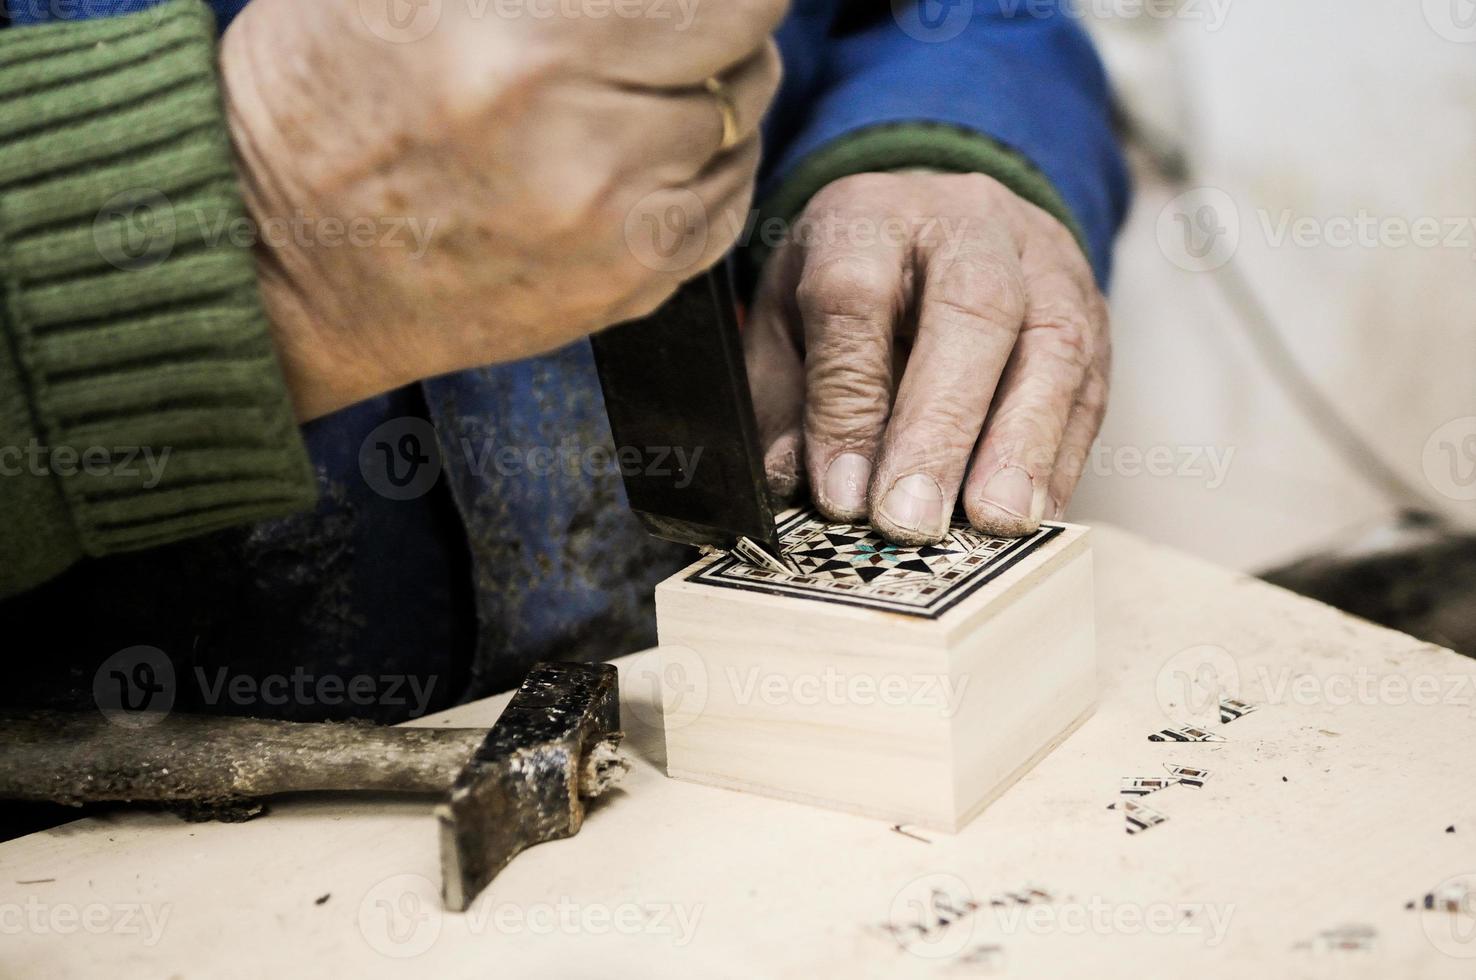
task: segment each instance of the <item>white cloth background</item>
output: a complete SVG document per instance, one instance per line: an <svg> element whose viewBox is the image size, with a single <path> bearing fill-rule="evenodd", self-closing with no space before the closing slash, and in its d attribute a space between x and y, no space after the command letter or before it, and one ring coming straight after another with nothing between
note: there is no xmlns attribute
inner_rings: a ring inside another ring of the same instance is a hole
<svg viewBox="0 0 1476 980"><path fill-rule="evenodd" d="M1185 189L1155 176L1139 153L1136 206L1118 248L1113 300L1116 359L1112 408L1071 517L1085 521L1106 520L1235 567L1257 569L1297 556L1355 526L1393 514L1399 506L1326 443L1273 380L1205 268L1231 252L1278 324L1297 362L1385 462L1451 518L1476 527L1476 0L1295 0L1080 0L1126 107L1147 129L1184 148L1198 189L1190 215L1204 202L1216 203L1220 236L1203 260L1196 260L1170 201Z"/></svg>

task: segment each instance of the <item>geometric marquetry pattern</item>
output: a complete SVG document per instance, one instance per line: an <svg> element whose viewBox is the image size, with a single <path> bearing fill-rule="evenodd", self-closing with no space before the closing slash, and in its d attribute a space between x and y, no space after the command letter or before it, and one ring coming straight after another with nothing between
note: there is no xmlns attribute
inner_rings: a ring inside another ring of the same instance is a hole
<svg viewBox="0 0 1476 980"><path fill-rule="evenodd" d="M783 573L745 563L731 556L720 557L688 578L702 583L869 607L934 618L1060 531L1046 524L1034 535L1020 539L997 538L975 531L964 521L956 521L945 538L934 546L906 547L890 544L865 525L831 525L807 508L785 519L780 526L780 540L786 558L798 569L796 573Z"/></svg>

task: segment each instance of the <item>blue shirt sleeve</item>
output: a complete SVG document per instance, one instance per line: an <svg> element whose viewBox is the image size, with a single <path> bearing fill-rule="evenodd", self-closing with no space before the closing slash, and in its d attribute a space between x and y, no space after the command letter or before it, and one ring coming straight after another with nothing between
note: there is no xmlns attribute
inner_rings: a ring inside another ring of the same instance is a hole
<svg viewBox="0 0 1476 980"><path fill-rule="evenodd" d="M921 0L844 26L813 2L800 1L778 36L789 76L766 128L769 151L760 197L770 194L806 156L847 134L878 125L906 122L945 123L982 134L1026 157L1051 183L1079 223L1099 279L1106 281L1113 239L1125 215L1129 198L1127 170L1111 124L1110 93L1104 70L1086 34L1060 0Z"/></svg>
<svg viewBox="0 0 1476 980"><path fill-rule="evenodd" d="M147 10L159 4L163 0L13 0L4 6L11 24L18 26L129 15ZM216 15L218 29L222 31L250 0L206 0Z"/></svg>

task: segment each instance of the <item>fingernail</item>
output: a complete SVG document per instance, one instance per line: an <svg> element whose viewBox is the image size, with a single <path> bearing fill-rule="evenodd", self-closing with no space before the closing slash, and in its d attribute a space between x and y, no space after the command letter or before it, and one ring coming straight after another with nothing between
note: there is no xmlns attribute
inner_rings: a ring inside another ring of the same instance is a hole
<svg viewBox="0 0 1476 980"><path fill-rule="evenodd" d="M983 496L986 502L1016 517L1034 522L1041 520L1044 514L1047 495L1043 492L1038 493L1028 473L1018 466L1006 466L991 477L984 487Z"/></svg>
<svg viewBox="0 0 1476 980"><path fill-rule="evenodd" d="M800 440L794 433L787 433L778 438L766 453L764 462L767 481L770 489L781 502L787 501L794 496L799 488L800 476Z"/></svg>
<svg viewBox="0 0 1476 980"><path fill-rule="evenodd" d="M939 484L932 478L923 474L912 474L896 482L886 496L881 507L884 517L897 527L913 531L936 532L941 528L943 516L943 495Z"/></svg>
<svg viewBox="0 0 1476 980"><path fill-rule="evenodd" d="M832 462L826 473L824 487L826 500L834 510L860 515L866 510L865 502L872 469L870 461L858 453L842 453Z"/></svg>

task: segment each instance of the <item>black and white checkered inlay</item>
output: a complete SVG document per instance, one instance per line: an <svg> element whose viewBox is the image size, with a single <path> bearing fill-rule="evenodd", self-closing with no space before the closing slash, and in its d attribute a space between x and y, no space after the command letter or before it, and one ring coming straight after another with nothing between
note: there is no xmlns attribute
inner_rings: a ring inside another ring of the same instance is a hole
<svg viewBox="0 0 1476 980"><path fill-rule="evenodd" d="M963 521L956 521L944 539L934 546L908 547L890 544L865 525L832 525L807 508L785 519L779 529L783 552L798 571L787 573L751 565L732 556L718 557L688 578L700 583L881 609L934 619L1062 530L1059 526L1043 525L1035 534L1019 539L996 538L976 531Z"/></svg>

